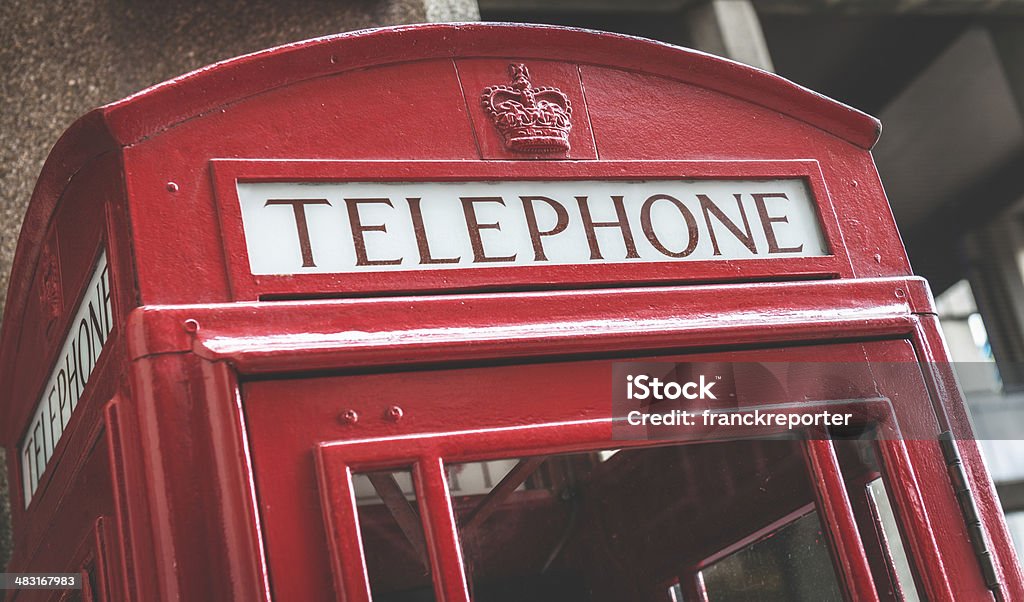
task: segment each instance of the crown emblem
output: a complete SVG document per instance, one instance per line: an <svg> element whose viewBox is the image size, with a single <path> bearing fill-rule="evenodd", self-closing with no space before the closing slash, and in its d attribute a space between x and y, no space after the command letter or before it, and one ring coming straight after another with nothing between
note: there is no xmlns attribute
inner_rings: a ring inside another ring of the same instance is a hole
<svg viewBox="0 0 1024 602"><path fill-rule="evenodd" d="M551 153L568 151L570 147L568 137L571 126L572 106L566 94L554 87L533 87L528 70L524 64L509 64L510 85L494 85L483 90L481 101L484 108L503 137L506 148L513 151L528 153Z"/></svg>

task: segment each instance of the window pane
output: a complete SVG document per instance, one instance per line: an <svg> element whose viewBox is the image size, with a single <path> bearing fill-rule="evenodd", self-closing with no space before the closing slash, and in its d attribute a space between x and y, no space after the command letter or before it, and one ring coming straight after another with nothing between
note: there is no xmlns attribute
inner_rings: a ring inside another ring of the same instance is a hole
<svg viewBox="0 0 1024 602"><path fill-rule="evenodd" d="M353 483L358 509L359 524L372 597L375 602L414 602L435 600L428 554L411 473L408 469L354 474Z"/></svg>
<svg viewBox="0 0 1024 602"><path fill-rule="evenodd" d="M680 597L683 590L671 587L683 578L694 579L699 565L731 548L746 546L777 531L786 517L801 516L813 510L813 497L800 444L789 440L758 440L611 450L454 464L446 467L472 597L475 602L534 601L671 601ZM807 566L799 563L774 566L776 580L787 582L800 578ZM756 593L764 580L763 575L740 575L748 600L771 600ZM827 547L814 548L822 554L807 582L824 583L819 566L832 570ZM815 601L826 600L818 590Z"/></svg>
<svg viewBox="0 0 1024 602"><path fill-rule="evenodd" d="M763 539L706 568L702 572L709 602L748 602L753 599L762 602L841 602L842 598L830 558L828 543L816 512L810 512Z"/></svg>
<svg viewBox="0 0 1024 602"><path fill-rule="evenodd" d="M914 581L909 559L906 553L897 521L888 497L884 483L880 477L871 482L867 488L878 514L878 518L885 537L895 573L899 582L903 597L906 602L916 602L920 600Z"/></svg>

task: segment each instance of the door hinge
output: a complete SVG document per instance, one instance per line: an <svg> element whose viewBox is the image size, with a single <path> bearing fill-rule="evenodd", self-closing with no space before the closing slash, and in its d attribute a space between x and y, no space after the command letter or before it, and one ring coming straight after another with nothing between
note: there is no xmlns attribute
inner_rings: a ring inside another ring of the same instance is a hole
<svg viewBox="0 0 1024 602"><path fill-rule="evenodd" d="M968 531L969 537L987 587L997 595L997 600L1001 589L1001 585L995 563L979 513L976 501L965 469L957 442L951 431L943 431L938 437L951 482Z"/></svg>

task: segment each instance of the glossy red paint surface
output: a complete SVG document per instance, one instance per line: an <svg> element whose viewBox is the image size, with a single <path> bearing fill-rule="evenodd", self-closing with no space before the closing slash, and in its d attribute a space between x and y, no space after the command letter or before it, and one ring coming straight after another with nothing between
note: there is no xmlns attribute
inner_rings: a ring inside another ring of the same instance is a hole
<svg viewBox="0 0 1024 602"><path fill-rule="evenodd" d="M957 435L1001 577L1003 600L1024 599L1023 580L949 367L926 283L912 276L869 151L879 132L876 120L771 75L698 53L614 35L553 28L482 25L419 26L360 32L304 42L235 59L158 86L84 116L59 140L39 180L21 236L0 343L0 438L7 449L12 499L22 499L19 446L97 256L106 251L114 290L115 329L29 506L14 505L15 550L11 571L86 571L97 600L368 600L349 470L412 465L438 600L468 600L468 584L443 463L502 456L575 451L610 445L610 364L621 359L824 362L797 387L810 399L828 399L828 362L875 366L920 364L919 371L875 369L857 396L890 399L892 411L878 415L887 428L913 436L879 442L878 451L922 591L932 600L989 600L934 437L948 429ZM825 257L454 270L258 277L249 273L235 185L236 181L402 181L805 177L832 254ZM509 151L478 99L484 87L508 83L508 63L526 63L534 85L558 87L573 104L570 150L560 156ZM851 600L873 600L872 572L830 444L809 441L805 450L843 587ZM50 257L57 257L61 293L56 321L40 301ZM714 555L691 559L685 590L703 596L698 570ZM49 593L24 590L6 599L49 600ZM737 541L714 541L719 556Z"/></svg>

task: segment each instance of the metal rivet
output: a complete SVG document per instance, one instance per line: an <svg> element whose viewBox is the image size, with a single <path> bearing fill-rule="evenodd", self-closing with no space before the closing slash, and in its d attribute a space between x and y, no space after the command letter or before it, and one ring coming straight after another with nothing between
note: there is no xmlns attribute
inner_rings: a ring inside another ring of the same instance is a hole
<svg viewBox="0 0 1024 602"><path fill-rule="evenodd" d="M197 320L193 319L188 319L183 322L183 328L186 332L194 334L200 330L200 326Z"/></svg>
<svg viewBox="0 0 1024 602"><path fill-rule="evenodd" d="M336 55L332 55L330 58L330 62L333 64L336 64L337 62L337 57Z"/></svg>
<svg viewBox="0 0 1024 602"><path fill-rule="evenodd" d="M881 255L879 254L875 254L873 257L877 264L881 262Z"/></svg>
<svg viewBox="0 0 1024 602"><path fill-rule="evenodd" d="M397 406L391 406L386 412L386 417L390 420L398 422L403 416L404 412L401 407Z"/></svg>
<svg viewBox="0 0 1024 602"><path fill-rule="evenodd" d="M856 180L852 180L851 183L852 187L856 188L858 186L858 182Z"/></svg>
<svg viewBox="0 0 1024 602"><path fill-rule="evenodd" d="M167 183L166 186L167 191L172 192L172 193L176 192L180 189L179 188L178 184L172 181Z"/></svg>
<svg viewBox="0 0 1024 602"><path fill-rule="evenodd" d="M341 413L338 418L339 421L344 424L354 424L358 422L359 418L358 412L352 409L350 409Z"/></svg>
<svg viewBox="0 0 1024 602"><path fill-rule="evenodd" d="M896 298L904 298L906 295L905 291L902 289L896 289L895 294Z"/></svg>

